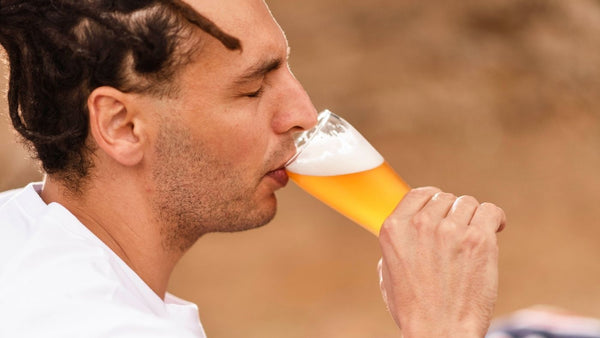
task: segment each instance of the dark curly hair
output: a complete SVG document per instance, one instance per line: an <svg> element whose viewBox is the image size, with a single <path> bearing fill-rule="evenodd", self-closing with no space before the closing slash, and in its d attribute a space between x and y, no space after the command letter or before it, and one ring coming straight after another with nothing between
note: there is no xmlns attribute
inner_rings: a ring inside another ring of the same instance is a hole
<svg viewBox="0 0 600 338"><path fill-rule="evenodd" d="M110 86L125 92L148 93L154 95L170 95L176 90L170 82L177 70L190 61L198 34L193 34L193 28L197 27L217 39L230 50L242 49L239 40L225 33L211 21L180 0L0 0L0 43L6 51L10 65L8 100L10 117L15 128L31 147L46 173L58 175L72 190L78 191L82 179L86 177L92 165L90 157L92 150L87 142L88 124L87 98L94 89L101 86Z"/></svg>

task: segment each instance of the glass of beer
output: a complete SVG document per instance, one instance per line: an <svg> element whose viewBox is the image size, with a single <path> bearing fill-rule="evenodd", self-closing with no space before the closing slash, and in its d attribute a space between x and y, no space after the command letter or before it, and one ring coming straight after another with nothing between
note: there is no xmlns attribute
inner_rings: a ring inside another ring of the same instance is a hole
<svg viewBox="0 0 600 338"><path fill-rule="evenodd" d="M410 188L394 171L379 153L355 128L346 121L328 110L318 114L318 123L314 128L300 133L295 138L297 152L286 165L286 170L290 178L300 187L318 199L365 228L373 234L378 235L382 224Z"/></svg>

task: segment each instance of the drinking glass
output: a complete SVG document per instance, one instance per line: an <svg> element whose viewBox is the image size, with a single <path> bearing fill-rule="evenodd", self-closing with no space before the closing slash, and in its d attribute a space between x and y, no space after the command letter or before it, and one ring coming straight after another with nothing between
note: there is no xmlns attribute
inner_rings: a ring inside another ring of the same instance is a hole
<svg viewBox="0 0 600 338"><path fill-rule="evenodd" d="M316 126L297 135L295 141L297 152L286 165L286 170L290 178L300 187L321 201L360 225L377 236L383 223L410 188L394 171L375 148L348 122L327 109L318 114L318 122Z"/></svg>

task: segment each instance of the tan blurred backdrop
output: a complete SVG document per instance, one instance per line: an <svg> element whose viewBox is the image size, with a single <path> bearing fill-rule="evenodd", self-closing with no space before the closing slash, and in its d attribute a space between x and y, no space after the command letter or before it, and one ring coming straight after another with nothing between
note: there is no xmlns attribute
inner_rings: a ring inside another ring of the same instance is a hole
<svg viewBox="0 0 600 338"><path fill-rule="evenodd" d="M270 0L271 9L286 32L292 49L291 66L319 109L329 108L348 119L369 139L412 186L435 185L458 194L473 194L483 201L492 201L506 209L510 226L500 236L500 293L496 316L539 303L561 306L585 315L600 317L600 206L600 110L600 1L500 0L450 2L441 0L422 1L376 0L371 1L309 0L297 2ZM213 337L397 337L397 331L380 298L376 271L379 249L375 238L291 185L279 194L279 214L269 226L245 233L209 235L200 240L176 268L169 291L198 304L207 333ZM18 187L41 176L15 140L6 115L6 66L2 67L2 121L0 135L0 189Z"/></svg>

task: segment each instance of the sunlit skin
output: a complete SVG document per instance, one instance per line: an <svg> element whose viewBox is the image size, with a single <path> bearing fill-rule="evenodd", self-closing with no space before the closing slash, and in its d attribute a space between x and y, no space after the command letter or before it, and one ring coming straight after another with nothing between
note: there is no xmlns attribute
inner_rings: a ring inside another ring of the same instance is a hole
<svg viewBox="0 0 600 338"><path fill-rule="evenodd" d="M231 51L207 34L197 31L201 41L192 60L173 80L176 85L175 95L161 97L123 92L111 87L96 88L88 97L90 128L89 142L94 166L80 196L71 195L55 177L46 177L42 193L45 203L58 202L64 206L129 265L159 297L164 298L169 277L176 263L190 246L205 233L219 231L236 231L253 228L267 223L276 211L275 191L286 185L287 179L283 166L294 152L292 134L310 128L316 123L316 111L303 88L290 72L287 61L289 50L285 37L262 0L190 0L189 4L242 42L242 51ZM504 211L492 204L479 202L472 197L457 197L434 188L410 190L383 225L379 237L383 257L380 270L382 292L394 319L403 330L403 337L482 337L489 323L497 291L497 249L496 232L505 225Z"/></svg>
<svg viewBox="0 0 600 338"><path fill-rule="evenodd" d="M209 6L202 5L197 8L209 17L220 17L222 11L229 13L228 22L219 21L219 25L242 40L243 54L226 50L215 39L206 39L206 45L202 48L200 60L187 69L180 83L181 92L177 100L168 102L168 106L154 111L155 103L150 101L148 111L157 117L156 124L161 126L154 162L164 164L154 168L154 181L157 185L157 194L154 200L156 210L162 206L161 219L167 218L180 224L178 229L188 233L178 238L194 240L196 236L188 232L235 231L252 228L266 223L275 215L276 201L273 192L287 183L287 177L282 169L283 165L295 151L291 137L292 133L314 125L316 112L304 90L287 67L288 45L279 27L261 1L230 1L231 9L222 3L212 12ZM236 17L242 7L242 13L257 13L249 18L246 14ZM173 114L177 119L164 118ZM167 237L172 229L164 230ZM185 247L191 243L179 243Z"/></svg>
<svg viewBox="0 0 600 338"><path fill-rule="evenodd" d="M175 78L177 91L175 97L160 97L122 92L110 87L98 87L89 97L91 141L96 147L91 178L82 195L74 199L54 177L47 177L41 196L47 202L60 202L126 262L160 297L164 297L170 273L181 256L203 234L216 231L239 231L263 225L273 218L276 210L275 191L286 185L288 179L282 167L295 151L291 134L312 127L316 122L316 111L305 91L288 68L289 47L282 31L262 0L229 0L223 1L195 0L188 3L242 42L242 51L229 51L220 42L199 30L201 44L191 63Z"/></svg>

